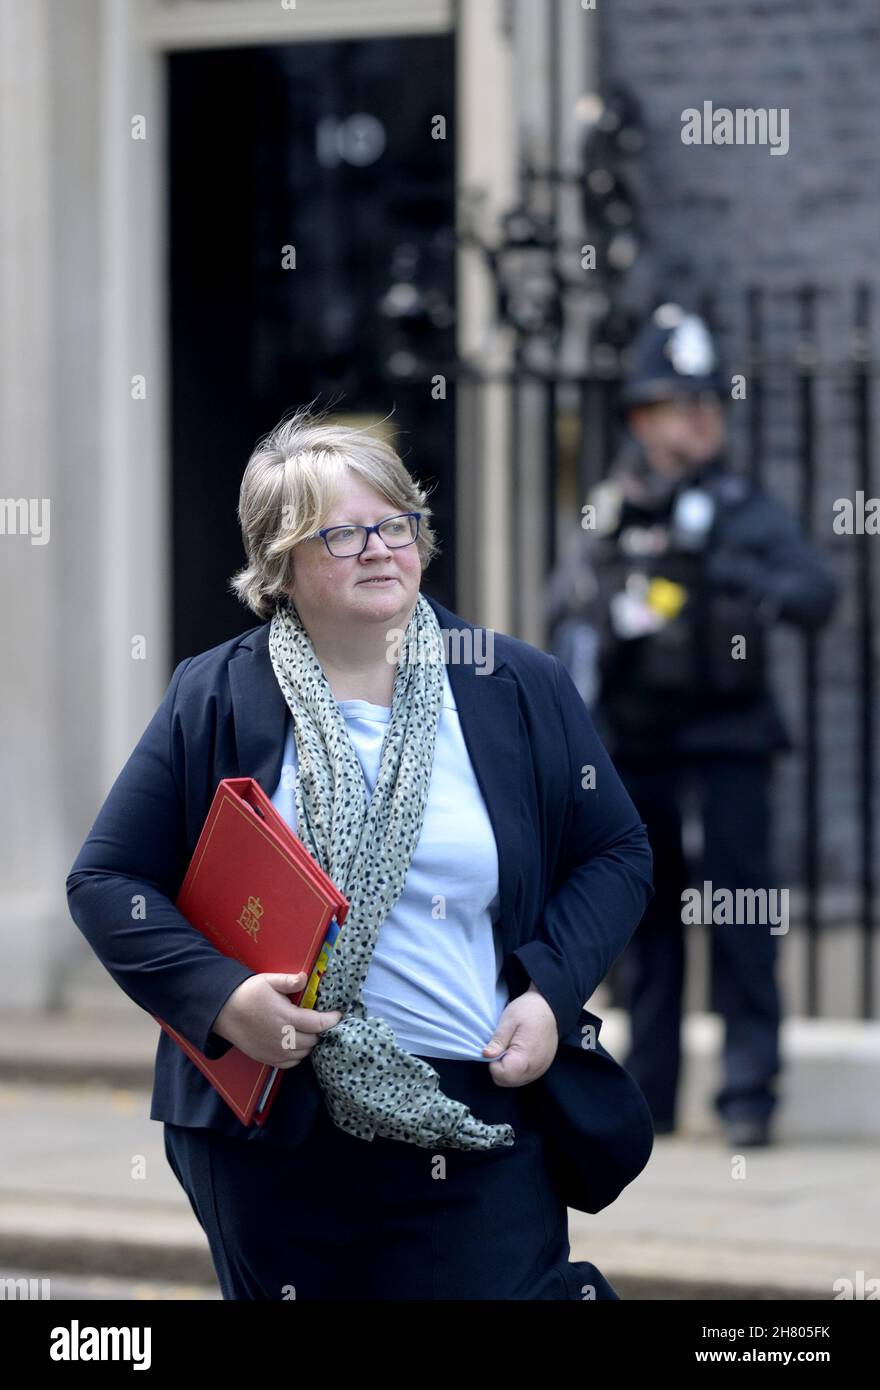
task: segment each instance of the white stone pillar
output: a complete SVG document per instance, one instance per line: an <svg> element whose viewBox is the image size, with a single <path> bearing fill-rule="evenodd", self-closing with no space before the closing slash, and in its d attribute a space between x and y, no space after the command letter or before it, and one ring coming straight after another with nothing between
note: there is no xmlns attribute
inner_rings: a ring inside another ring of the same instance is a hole
<svg viewBox="0 0 880 1390"><path fill-rule="evenodd" d="M495 384L459 392L457 427L457 554L459 610L468 620L509 632L511 595L506 548L513 502L510 484L510 393L505 384ZM467 195L476 190L484 194L479 229L496 235L498 215L509 208L515 193L515 104L513 48L507 31L504 0L462 0L457 38L456 162L458 191ZM510 335L499 331L495 316L494 289L480 250L464 247L457 252L458 353L489 372L505 370L509 362Z"/></svg>
<svg viewBox="0 0 880 1390"><path fill-rule="evenodd" d="M555 159L561 169L571 173L578 168L577 102L595 87L599 13L574 0L519 0L516 6L517 122L519 140L539 168L548 168ZM545 470L546 398L540 387L524 392L521 420L522 483L516 500L520 543L516 572L522 616L522 629L517 635L538 646L544 643L543 588L547 559L545 552L547 485ZM558 233L567 249L558 263L568 281L583 273L576 249L584 238L580 188L567 182L558 189ZM569 294L566 306L566 330L558 354L563 375L583 369L587 325L582 302L576 294ZM566 420L570 427L559 432L559 439L570 446L578 434L576 388L562 388L557 395L557 423ZM557 3L559 16L558 85L553 82L551 7ZM549 117L551 95L558 119L560 148L554 158ZM549 212L555 198L551 187L543 185L544 210Z"/></svg>
<svg viewBox="0 0 880 1390"><path fill-rule="evenodd" d="M56 685L58 677L54 648L59 626L53 602L57 588L57 536L65 521L58 513L55 484L58 466L50 404L55 367L52 348L51 296L54 210L50 196L49 163L50 90L47 45L50 6L43 0L0 0L0 405L0 590L3 596L0 636L2 655L2 762L0 827L0 1005L26 1007L44 1003L48 995L49 967L60 915L65 909L61 868L59 826L61 800Z"/></svg>

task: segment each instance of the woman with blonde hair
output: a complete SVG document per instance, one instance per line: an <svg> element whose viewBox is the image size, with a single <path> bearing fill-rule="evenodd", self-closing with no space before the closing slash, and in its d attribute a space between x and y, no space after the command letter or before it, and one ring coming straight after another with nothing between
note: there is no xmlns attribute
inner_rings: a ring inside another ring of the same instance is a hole
<svg viewBox="0 0 880 1390"><path fill-rule="evenodd" d="M519 640L479 629L421 593L422 574L438 548L425 493L389 444L304 407L259 442L244 471L238 508L247 563L230 583L261 625L179 663L160 706L108 795L66 881L71 914L114 979L138 1005L164 1019L211 1058L233 1046L287 1072L265 1127L245 1128L168 1034L160 1033L150 1118L164 1122L166 1155L207 1236L225 1299L617 1299L615 1290L591 1262L570 1260L566 1205L594 1212L607 1205L646 1164L653 1138L647 1106L634 1082L597 1042L601 1020L583 1008L634 931L652 891L646 833L565 670L556 659ZM173 905L219 779L253 776L351 904L313 1010L290 1003L304 977L255 973L217 951ZM145 920L131 921L133 893L144 895ZM297 1048L283 1045L292 1024Z"/></svg>

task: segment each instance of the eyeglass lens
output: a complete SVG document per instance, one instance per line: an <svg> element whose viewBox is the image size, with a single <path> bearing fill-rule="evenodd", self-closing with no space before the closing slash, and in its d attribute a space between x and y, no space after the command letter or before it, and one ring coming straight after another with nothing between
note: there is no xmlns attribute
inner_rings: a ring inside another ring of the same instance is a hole
<svg viewBox="0 0 880 1390"><path fill-rule="evenodd" d="M365 547L367 535L365 526L354 525L334 528L327 533L327 540L332 553L341 556L360 553ZM398 548L412 543L417 538L418 526L418 518L411 516L391 517L380 525L379 533L384 542L391 548Z"/></svg>

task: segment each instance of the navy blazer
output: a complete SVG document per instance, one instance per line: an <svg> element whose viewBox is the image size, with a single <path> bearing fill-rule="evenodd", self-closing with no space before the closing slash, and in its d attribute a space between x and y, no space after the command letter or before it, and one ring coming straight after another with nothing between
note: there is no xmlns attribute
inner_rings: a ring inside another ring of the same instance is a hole
<svg viewBox="0 0 880 1390"><path fill-rule="evenodd" d="M601 1020L583 1007L630 939L652 894L651 857L646 831L605 750L571 678L559 660L514 637L493 632L493 645L460 649L454 634L477 628L426 595L443 628L453 630L447 668L467 748L493 824L499 859L500 927L506 981L513 998L534 982L553 1010L561 1044L545 1075L525 1088L537 1109L570 1205L593 1212L608 1204L646 1164L654 1138L649 1109L635 1081L597 1042ZM267 622L177 665L163 700L115 781L65 881L71 915L114 980L137 1005L162 1018L211 1058L221 1056L231 1045L212 1031L218 1012L252 970L217 951L173 906L219 780L251 775L271 797L281 776L288 708L270 662ZM170 1036L160 1029L150 1117L180 1125L209 1128L250 1141L295 1145L307 1134L322 1096L309 1062L287 1070L265 1126L246 1129ZM489 650L495 658L486 671L460 657Z"/></svg>

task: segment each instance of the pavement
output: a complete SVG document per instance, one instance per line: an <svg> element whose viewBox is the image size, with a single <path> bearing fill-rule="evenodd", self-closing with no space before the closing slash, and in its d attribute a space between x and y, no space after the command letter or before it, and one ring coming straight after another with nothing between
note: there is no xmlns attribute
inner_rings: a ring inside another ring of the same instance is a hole
<svg viewBox="0 0 880 1390"><path fill-rule="evenodd" d="M0 1014L0 1124L4 1138L0 1180L0 1278L49 1279L50 1297L58 1299L217 1299L219 1295L204 1234L165 1159L161 1124L147 1118L157 1026L133 1007L99 1014L93 1009L53 1016ZM595 1215L570 1212L571 1258L597 1263L623 1298L678 1299L834 1299L836 1280L850 1280L855 1288L880 1274L880 1141L781 1137L769 1147L733 1154L707 1118L672 1135L658 1137L647 1168L608 1209Z"/></svg>

